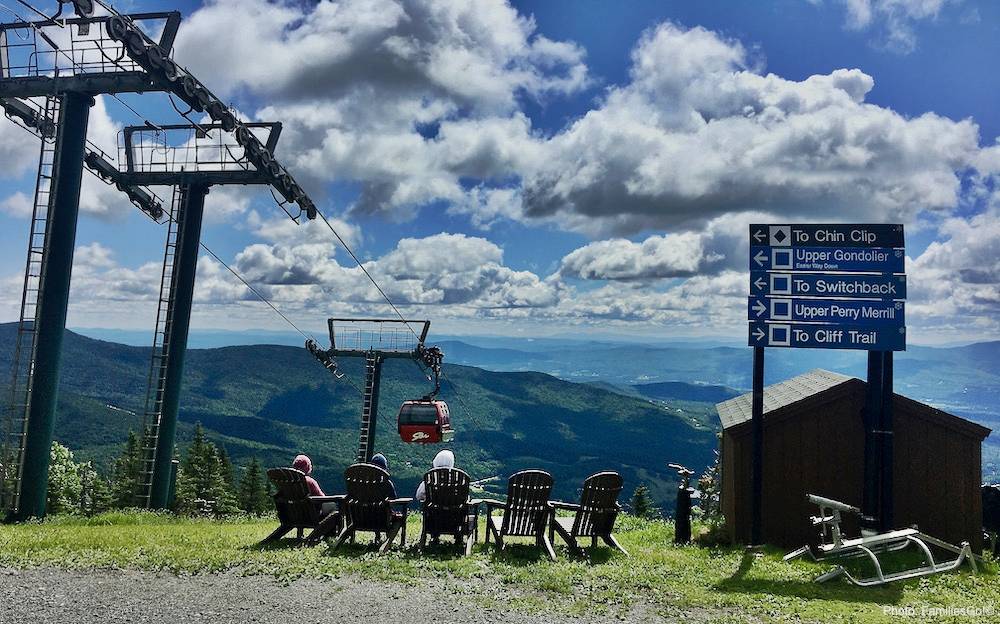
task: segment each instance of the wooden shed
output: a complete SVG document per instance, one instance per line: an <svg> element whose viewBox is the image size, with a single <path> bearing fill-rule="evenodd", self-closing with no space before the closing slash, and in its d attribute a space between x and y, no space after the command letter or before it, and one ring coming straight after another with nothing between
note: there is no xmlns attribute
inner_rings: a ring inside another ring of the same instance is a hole
<svg viewBox="0 0 1000 624"><path fill-rule="evenodd" d="M819 510L805 500L807 493L817 494L860 507L863 493L864 445L863 411L867 384L861 380L823 370L815 370L764 389L763 541L788 548L817 542L818 531L808 520ZM981 446L990 429L905 397L894 394L894 484L895 524L900 527L917 525L923 532L956 544L968 540L978 553L982 546ZM722 427L722 504L730 537L739 544L749 542L751 507L751 394L747 394L717 404ZM845 528L850 536L859 534L856 518L846 518Z"/></svg>

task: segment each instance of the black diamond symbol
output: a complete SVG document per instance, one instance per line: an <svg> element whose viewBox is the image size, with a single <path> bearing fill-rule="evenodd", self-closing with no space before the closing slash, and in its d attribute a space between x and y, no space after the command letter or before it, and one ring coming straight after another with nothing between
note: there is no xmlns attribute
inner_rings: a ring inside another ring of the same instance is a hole
<svg viewBox="0 0 1000 624"><path fill-rule="evenodd" d="M783 230L779 230L774 234L774 238L778 243L782 243L786 239L786 235Z"/></svg>

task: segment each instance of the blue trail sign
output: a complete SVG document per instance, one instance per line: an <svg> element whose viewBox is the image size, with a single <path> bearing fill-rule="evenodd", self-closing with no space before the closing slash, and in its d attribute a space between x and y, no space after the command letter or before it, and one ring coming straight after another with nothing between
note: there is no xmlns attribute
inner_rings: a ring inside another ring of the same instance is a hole
<svg viewBox="0 0 1000 624"><path fill-rule="evenodd" d="M845 323L859 325L905 325L905 304L901 301L833 300L796 298L762 297L750 296L748 308L748 320L782 322L804 322Z"/></svg>
<svg viewBox="0 0 1000 624"><path fill-rule="evenodd" d="M819 274L769 273L762 271L750 271L751 295L761 296L766 295L795 296L855 299L861 298L894 300L906 298L906 280L904 275L875 275Z"/></svg>
<svg viewBox="0 0 1000 624"><path fill-rule="evenodd" d="M750 244L758 246L801 247L863 247L904 248L904 235L903 226L899 224L789 224L783 225L761 224L750 224Z"/></svg>
<svg viewBox="0 0 1000 624"><path fill-rule="evenodd" d="M752 246L750 250L750 270L814 271L900 273L904 272L904 253L903 249L881 248L836 247L776 247Z"/></svg>
<svg viewBox="0 0 1000 624"><path fill-rule="evenodd" d="M905 326L818 325L790 323L786 324L755 322L749 322L749 345L756 347L774 347L848 349L887 351L905 351Z"/></svg>

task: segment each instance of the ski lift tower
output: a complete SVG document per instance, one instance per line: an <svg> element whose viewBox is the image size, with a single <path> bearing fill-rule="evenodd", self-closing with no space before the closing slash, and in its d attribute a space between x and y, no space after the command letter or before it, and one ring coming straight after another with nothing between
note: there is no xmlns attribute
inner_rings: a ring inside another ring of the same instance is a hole
<svg viewBox="0 0 1000 624"><path fill-rule="evenodd" d="M22 125L35 128L42 139L12 377L3 448L4 481L0 486L0 513L15 521L45 515L50 447L53 433L62 341L64 335L84 161L89 111L97 94L170 92L195 111L205 113L226 132L232 132L251 164L288 203L295 203L312 219L317 214L314 204L256 135L193 75L172 60L171 51L180 20L180 12L94 15L94 0L71 0L77 17L62 18L63 0L59 1L59 12L49 18L34 8L30 9L44 19L0 24L0 102L5 113ZM147 32L160 32L156 41ZM131 193L134 203L142 194Z"/></svg>
<svg viewBox="0 0 1000 624"><path fill-rule="evenodd" d="M444 356L439 348L424 346L430 324L428 320L419 321L396 319L358 319L330 318L328 322L331 347L324 351L312 340L306 341L306 347L326 368L339 377L336 358L347 357L360 357L365 359L365 376L362 403L361 421L357 462L368 462L374 453L382 366L386 358L411 359L430 368L437 381ZM418 332L412 326L420 327Z"/></svg>
<svg viewBox="0 0 1000 624"><path fill-rule="evenodd" d="M272 179L268 171L255 168L250 159L250 150L242 146L237 135L226 131L221 124L177 124L156 127L134 126L123 129L118 161L126 165L122 172L92 153L87 155L86 164L106 181L125 189L146 186L168 186L174 189L169 211L164 218L167 226L156 321L143 418L143 451L137 495L140 505L162 509L168 502L179 401L195 281L205 199L211 187L218 185L272 185ZM281 123L243 123L238 131L252 134L269 153L273 153L280 135ZM295 220L302 216L289 214Z"/></svg>

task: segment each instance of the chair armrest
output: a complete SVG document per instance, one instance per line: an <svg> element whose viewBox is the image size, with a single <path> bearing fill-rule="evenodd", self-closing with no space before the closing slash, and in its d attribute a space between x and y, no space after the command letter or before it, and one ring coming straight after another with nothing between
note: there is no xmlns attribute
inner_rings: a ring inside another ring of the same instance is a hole
<svg viewBox="0 0 1000 624"><path fill-rule="evenodd" d="M414 499L411 497L399 497L401 498L390 499L389 502L392 505L409 505Z"/></svg>
<svg viewBox="0 0 1000 624"><path fill-rule="evenodd" d="M563 501L550 501L549 504L553 509L567 510L572 511L578 511L581 507L579 504L562 502Z"/></svg>
<svg viewBox="0 0 1000 624"><path fill-rule="evenodd" d="M494 499L483 499L482 502L486 504L489 511L495 508L505 508L507 503Z"/></svg>
<svg viewBox="0 0 1000 624"><path fill-rule="evenodd" d="M483 499L470 499L467 501L467 505L475 507L478 507L484 503L486 501Z"/></svg>
<svg viewBox="0 0 1000 624"><path fill-rule="evenodd" d="M343 494L338 495L320 496L310 496L309 499L314 502L319 503L342 502L347 496Z"/></svg>

